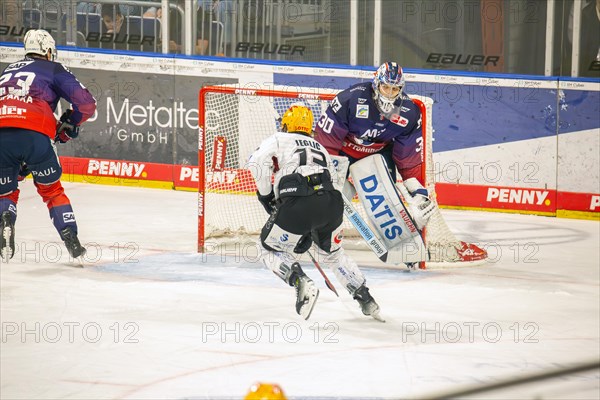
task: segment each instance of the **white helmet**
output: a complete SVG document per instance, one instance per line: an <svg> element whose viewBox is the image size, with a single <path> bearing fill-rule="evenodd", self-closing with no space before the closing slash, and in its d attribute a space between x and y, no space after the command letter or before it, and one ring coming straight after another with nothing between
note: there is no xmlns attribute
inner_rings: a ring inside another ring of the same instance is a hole
<svg viewBox="0 0 600 400"><path fill-rule="evenodd" d="M24 41L25 54L36 54L46 56L49 50L51 54L51 60L54 61L57 53L55 45L55 41L51 35L47 31L40 29L36 30L30 30L25 34Z"/></svg>

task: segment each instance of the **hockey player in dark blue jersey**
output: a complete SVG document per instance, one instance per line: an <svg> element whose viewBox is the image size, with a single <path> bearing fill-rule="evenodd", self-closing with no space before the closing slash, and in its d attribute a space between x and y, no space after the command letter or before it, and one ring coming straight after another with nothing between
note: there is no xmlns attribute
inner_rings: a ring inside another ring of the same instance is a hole
<svg viewBox="0 0 600 400"><path fill-rule="evenodd" d="M348 158L354 187L347 182L343 191L347 198L352 198L357 190L367 216L382 238L390 255L396 249L403 262L430 261L428 251L420 251L411 259L407 259L402 248L407 245L421 249L422 241L417 237L433 215L438 215L438 222L441 218L436 202L430 198L424 180L422 165L425 158L421 109L404 91L405 81L402 68L396 62L386 62L377 69L372 82L360 83L338 93L317 123L315 139L324 146L331 155ZM488 257L485 251L472 244L457 241L447 253L452 255L443 259L453 261L478 261ZM391 201L400 197L397 192L402 194L403 202ZM409 213L411 218L404 218ZM370 157L376 154L383 156Z"/></svg>
<svg viewBox="0 0 600 400"><path fill-rule="evenodd" d="M421 114L419 107L403 92L405 81L402 69L396 62L386 62L379 67L372 82L359 83L339 93L319 120L316 129L316 140L325 146L330 154L347 156L351 164L355 161L379 152L385 159L394 181L396 177L395 165L403 179L415 178L422 183L421 168L423 157Z"/></svg>
<svg viewBox="0 0 600 400"><path fill-rule="evenodd" d="M79 135L79 126L93 115L96 109L96 102L93 96L76 78L72 73L61 64L54 61L56 53L55 41L49 33L41 29L28 31L24 38L25 59L9 64L0 75L0 255L5 263L15 255L15 227L19 194L18 184L19 176L25 176L30 172L38 192L47 206L51 218L56 229L72 257L76 258L85 254L85 248L79 243L77 226L73 209L60 181L62 170L54 143L59 142L64 143ZM55 118L54 113L61 98L69 102L73 108L64 112L59 121Z"/></svg>
<svg viewBox="0 0 600 400"><path fill-rule="evenodd" d="M322 144L333 157L338 157L337 172L345 175L347 171L341 170L340 165L348 165L355 186L348 182L344 185L343 194L350 200L357 191L368 218L386 249L385 262L403 262L411 264L426 260L426 252L420 230L426 225L435 207L422 184L423 142L420 108L403 92L405 82L402 69L396 62L386 62L378 68L372 82L356 84L338 94L318 121L316 129L316 140ZM418 250L412 258L405 257L407 245ZM398 189L406 192L404 205L399 199ZM400 172L402 183L396 186L397 176L396 169ZM379 257L382 248L370 246ZM345 199L346 207L351 207L351 203ZM364 237L368 244L371 239Z"/></svg>

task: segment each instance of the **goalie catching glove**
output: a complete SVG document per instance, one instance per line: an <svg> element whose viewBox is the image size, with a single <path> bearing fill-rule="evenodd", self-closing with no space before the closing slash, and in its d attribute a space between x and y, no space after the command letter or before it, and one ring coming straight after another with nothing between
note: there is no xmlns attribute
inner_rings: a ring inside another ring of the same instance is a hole
<svg viewBox="0 0 600 400"><path fill-rule="evenodd" d="M79 135L79 127L72 123L70 117L73 111L74 110L68 109L62 115L57 123L55 139L55 142L58 141L61 143L67 143L70 139L75 138Z"/></svg>
<svg viewBox="0 0 600 400"><path fill-rule="evenodd" d="M428 192L416 178L410 178L397 185L399 186L403 185L406 191L399 187L400 190L409 206L410 212L413 219L419 230L422 230L426 225L435 210L436 206L435 202L431 201L428 196Z"/></svg>
<svg viewBox="0 0 600 400"><path fill-rule="evenodd" d="M258 190L257 192L258 200L259 200L261 204L264 208L267 213L269 214L273 213L276 209L276 204L275 195L274 191L272 191L267 195L262 196Z"/></svg>

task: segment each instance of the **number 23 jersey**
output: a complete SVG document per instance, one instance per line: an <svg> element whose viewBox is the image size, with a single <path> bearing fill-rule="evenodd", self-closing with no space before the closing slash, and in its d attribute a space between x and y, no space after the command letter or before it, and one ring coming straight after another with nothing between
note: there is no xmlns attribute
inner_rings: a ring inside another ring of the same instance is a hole
<svg viewBox="0 0 600 400"><path fill-rule="evenodd" d="M55 134L57 120L53 114L60 99L63 98L71 104L73 109L70 119L73 124L79 125L92 116L96 108L96 103L94 98L86 88L77 80L73 74L60 63L37 58L26 58L22 60L8 65L0 77L0 128L4 127L21 128L36 131L46 135L53 139Z"/></svg>

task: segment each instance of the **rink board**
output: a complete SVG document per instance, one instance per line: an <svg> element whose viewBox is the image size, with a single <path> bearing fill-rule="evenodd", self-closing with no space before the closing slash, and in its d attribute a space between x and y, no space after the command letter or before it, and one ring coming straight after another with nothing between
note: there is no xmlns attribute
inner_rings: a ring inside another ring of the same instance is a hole
<svg viewBox="0 0 600 400"><path fill-rule="evenodd" d="M598 81L502 75L493 75L406 70L406 92L433 98L434 167L439 202L443 206L468 209L494 210L599 219L600 212L600 85ZM92 92L97 99L98 111L82 128L80 138L58 147L64 162L73 164L73 169L65 171L71 179L91 182L173 188L194 189L196 182L198 139L198 91L203 85L232 84L244 89L269 88L278 85L335 92L372 78L373 69L333 65L301 64L218 58L151 56L140 53L112 53L90 50L71 51L61 48L60 58ZM120 176L114 169L89 171L90 160L103 160L144 165L145 176ZM21 47L1 46L0 68L21 58ZM59 116L67 104L60 104L55 113Z"/></svg>

